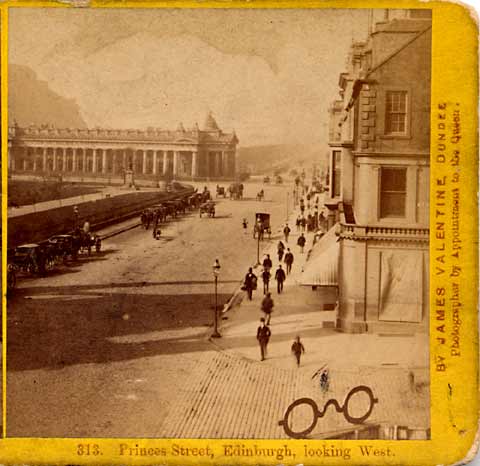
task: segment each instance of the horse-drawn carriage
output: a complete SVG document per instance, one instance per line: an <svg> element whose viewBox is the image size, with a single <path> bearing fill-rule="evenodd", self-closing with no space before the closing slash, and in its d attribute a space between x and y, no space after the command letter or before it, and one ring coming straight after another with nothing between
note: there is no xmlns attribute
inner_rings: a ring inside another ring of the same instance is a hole
<svg viewBox="0 0 480 466"><path fill-rule="evenodd" d="M14 269L28 274L32 275L40 271L42 267L43 255L42 246L35 243L30 243L21 245L15 248L12 254L11 263Z"/></svg>
<svg viewBox="0 0 480 466"><path fill-rule="evenodd" d="M66 262L70 256L74 260L76 260L80 249L80 236L82 231L79 229L75 235L57 235L50 237L46 243L51 252L48 256L49 267L53 267L56 262Z"/></svg>
<svg viewBox="0 0 480 466"><path fill-rule="evenodd" d="M238 200L243 198L243 194L244 186L242 183L232 183L229 187L228 189L230 197L230 199L234 200Z"/></svg>
<svg viewBox="0 0 480 466"><path fill-rule="evenodd" d="M221 196L225 198L226 196L226 190L224 186L217 185L216 188L216 197L220 197Z"/></svg>
<svg viewBox="0 0 480 466"><path fill-rule="evenodd" d="M266 232L270 240L271 235L270 214L266 213L256 213L254 226L253 233L253 238L257 238L257 234L260 240L263 240Z"/></svg>
<svg viewBox="0 0 480 466"><path fill-rule="evenodd" d="M203 198L203 194L201 193L195 193L191 195L187 198L189 208L194 209L198 207L199 207L202 202Z"/></svg>
<svg viewBox="0 0 480 466"><path fill-rule="evenodd" d="M153 223L156 210L154 207L150 207L143 210L140 217L141 223L143 228L148 229L151 223Z"/></svg>
<svg viewBox="0 0 480 466"><path fill-rule="evenodd" d="M204 203L211 199L211 194L207 187L208 186L205 186L203 191L201 194L201 202Z"/></svg>
<svg viewBox="0 0 480 466"><path fill-rule="evenodd" d="M90 232L86 232L81 230L74 233L74 241L76 242L76 246L79 252L87 251L88 255L90 255L93 247L97 253L101 251L101 237L98 235Z"/></svg>
<svg viewBox="0 0 480 466"><path fill-rule="evenodd" d="M215 217L215 203L212 201L207 201L200 206L199 215L202 218L202 214L206 213L211 218Z"/></svg>

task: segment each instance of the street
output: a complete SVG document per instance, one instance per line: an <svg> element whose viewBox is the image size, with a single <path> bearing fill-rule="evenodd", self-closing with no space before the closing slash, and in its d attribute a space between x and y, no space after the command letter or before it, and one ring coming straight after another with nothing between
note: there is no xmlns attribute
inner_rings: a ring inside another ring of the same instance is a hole
<svg viewBox="0 0 480 466"><path fill-rule="evenodd" d="M216 218L199 217L197 210L163 226L160 241L153 240L151 230L133 229L106 240L101 253L61 267L45 278L24 278L8 303L7 436L66 437L158 437L164 419L174 410L177 397L186 396L192 381L192 373L211 363L219 352L208 340L213 320L214 294L212 264L217 257L221 265L218 287L218 302L221 307L238 287L248 267L256 262L257 243L252 237L254 212L270 212L274 234L286 217L286 186L265 187L266 198L262 203L254 200L261 185L247 184L244 201L218 200ZM243 231L242 220L245 216L249 222L248 233Z"/></svg>

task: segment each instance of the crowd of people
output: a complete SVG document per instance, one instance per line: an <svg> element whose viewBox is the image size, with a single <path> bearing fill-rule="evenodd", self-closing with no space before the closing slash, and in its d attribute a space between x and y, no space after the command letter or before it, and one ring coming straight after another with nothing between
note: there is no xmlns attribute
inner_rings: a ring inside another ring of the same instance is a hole
<svg viewBox="0 0 480 466"><path fill-rule="evenodd" d="M260 348L260 357L262 361L266 359L267 353L267 347L272 334L270 327L275 304L270 289L270 282L273 278L276 282L277 295L283 294L284 283L291 272L295 258L289 243L290 235L292 231L288 223L282 228L283 240L278 240L277 247L278 264L274 272L273 262L270 254L266 254L263 260L260 276L263 286L263 298L260 305L260 309L263 315L260 320L260 324L257 329L257 338ZM319 209L319 196L309 193L308 188L303 191L305 198L300 198L299 205L300 212L296 219L296 230L299 235L296 242L300 254L304 254L306 243L305 233L326 229L326 219L323 213ZM244 286L249 300L253 300L253 294L257 288L258 279L251 267L245 277ZM305 352L305 348L299 336L297 335L290 348L296 362L297 367L300 366L301 357ZM246 231L247 223L244 218L244 228Z"/></svg>

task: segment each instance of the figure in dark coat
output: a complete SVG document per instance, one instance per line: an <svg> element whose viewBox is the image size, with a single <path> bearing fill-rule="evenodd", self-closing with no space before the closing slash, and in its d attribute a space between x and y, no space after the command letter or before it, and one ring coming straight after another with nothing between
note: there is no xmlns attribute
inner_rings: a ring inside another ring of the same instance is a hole
<svg viewBox="0 0 480 466"><path fill-rule="evenodd" d="M279 295L283 290L283 284L286 278L285 271L283 270L281 265L280 264L275 274L275 278L277 281L277 291Z"/></svg>
<svg viewBox="0 0 480 466"><path fill-rule="evenodd" d="M261 310L264 312L266 320L266 326L270 325L271 315L273 311L274 303L270 293L268 292L264 298L263 298L261 306Z"/></svg>
<svg viewBox="0 0 480 466"><path fill-rule="evenodd" d="M292 252L291 253L290 248L288 248L284 259L286 266L286 271L287 275L290 274L293 262L294 262L294 256Z"/></svg>
<svg viewBox="0 0 480 466"><path fill-rule="evenodd" d="M257 278L255 274L253 274L252 268L249 268L249 270L245 277L244 284L246 290L248 295L249 299L252 300L253 292L257 287Z"/></svg>
<svg viewBox="0 0 480 466"><path fill-rule="evenodd" d="M300 340L300 336L297 336L296 339L292 345L291 350L292 352L295 356L297 364L298 368L300 364L301 354L305 353L305 349L303 345Z"/></svg>
<svg viewBox="0 0 480 466"><path fill-rule="evenodd" d="M280 260L281 262L284 254L285 247L282 241L279 241L277 248L279 262Z"/></svg>
<svg viewBox="0 0 480 466"><path fill-rule="evenodd" d="M269 273L272 266L273 266L272 261L269 254L267 254L265 260L264 258L263 265L264 269L268 271Z"/></svg>
<svg viewBox="0 0 480 466"><path fill-rule="evenodd" d="M300 248L302 255L304 251L304 247L306 243L306 239L303 232L299 238L298 237L297 244Z"/></svg>
<svg viewBox="0 0 480 466"><path fill-rule="evenodd" d="M260 320L261 324L260 325L257 329L257 339L259 343L260 347L261 355L261 361L265 360L266 355L267 351L267 347L271 333L269 327L265 325L265 320L266 319L262 318Z"/></svg>

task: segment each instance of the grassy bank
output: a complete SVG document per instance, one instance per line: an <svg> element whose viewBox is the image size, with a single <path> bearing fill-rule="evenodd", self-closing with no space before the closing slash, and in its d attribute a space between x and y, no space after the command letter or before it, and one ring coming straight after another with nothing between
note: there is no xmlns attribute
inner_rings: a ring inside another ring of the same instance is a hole
<svg viewBox="0 0 480 466"><path fill-rule="evenodd" d="M41 202L67 198L77 196L94 193L99 191L98 187L68 182L50 181L9 180L8 185L8 200L9 206L16 206L29 205Z"/></svg>

